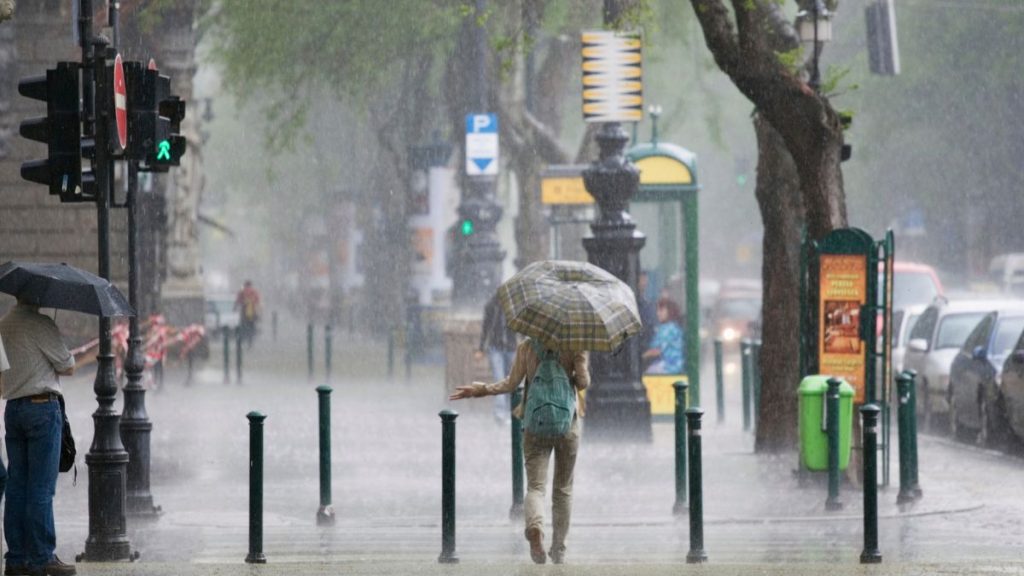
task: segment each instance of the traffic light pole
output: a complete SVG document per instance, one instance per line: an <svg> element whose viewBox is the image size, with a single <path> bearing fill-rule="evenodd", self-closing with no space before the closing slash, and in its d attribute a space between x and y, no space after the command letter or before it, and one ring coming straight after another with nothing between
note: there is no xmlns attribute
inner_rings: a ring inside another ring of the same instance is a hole
<svg viewBox="0 0 1024 576"><path fill-rule="evenodd" d="M128 159L127 184L129 283L129 302L136 314L129 318L128 352L124 368L127 382L123 389L124 401L120 429L121 438L130 457L127 467L126 487L127 491L126 501L128 514L134 517L155 518L161 513L161 508L153 505L153 497L150 491L150 439L153 426L145 407L146 389L141 385L145 364L139 321L139 287L140 281L139 232L140 202L138 186L139 161Z"/></svg>
<svg viewBox="0 0 1024 576"><path fill-rule="evenodd" d="M84 553L77 558L81 561L113 561L132 559L126 525L126 471L129 457L123 446L119 431L120 416L114 409L117 392L111 344L111 319L101 317L99 323L99 350L94 388L99 408L94 413L94 438L85 459L89 469L89 532ZM83 92L86 109L85 135L95 137L93 165L97 191L98 275L110 280L110 210L112 187L112 163L110 126L113 112L113 88L106 69L109 42L103 37L92 38L92 0L80 0L80 31L83 44L83 67L86 71Z"/></svg>
<svg viewBox="0 0 1024 576"><path fill-rule="evenodd" d="M471 309L479 311L495 292L501 280L501 264L506 254L497 238L496 227L502 215L503 209L496 201L497 178L493 176L466 176L466 185L457 211L464 228L456 232L456 257L452 265L452 299L454 307ZM482 113L489 109L486 61L489 46L486 28L475 23L487 13L486 0L475 0L476 18L467 19L473 25L476 93L475 112Z"/></svg>

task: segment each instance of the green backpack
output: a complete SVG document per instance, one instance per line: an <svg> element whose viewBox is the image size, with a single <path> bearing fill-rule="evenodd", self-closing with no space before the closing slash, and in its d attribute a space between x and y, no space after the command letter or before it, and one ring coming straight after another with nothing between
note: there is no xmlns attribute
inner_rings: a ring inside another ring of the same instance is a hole
<svg viewBox="0 0 1024 576"><path fill-rule="evenodd" d="M558 360L558 352L547 350L535 340L531 339L531 345L539 360L539 364L535 375L527 389L527 400L524 416L525 429L533 435L548 437L563 437L569 432L576 409L576 394L568 375Z"/></svg>

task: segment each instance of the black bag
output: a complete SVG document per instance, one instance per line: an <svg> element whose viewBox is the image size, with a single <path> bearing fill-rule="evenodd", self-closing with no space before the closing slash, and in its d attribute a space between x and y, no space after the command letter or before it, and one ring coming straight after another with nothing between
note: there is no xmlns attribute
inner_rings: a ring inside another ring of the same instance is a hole
<svg viewBox="0 0 1024 576"><path fill-rule="evenodd" d="M66 413L65 400L61 394L59 401L63 422L61 437L61 447L59 465L59 471L63 473L71 470L75 463L75 458L77 453L75 443Z"/></svg>

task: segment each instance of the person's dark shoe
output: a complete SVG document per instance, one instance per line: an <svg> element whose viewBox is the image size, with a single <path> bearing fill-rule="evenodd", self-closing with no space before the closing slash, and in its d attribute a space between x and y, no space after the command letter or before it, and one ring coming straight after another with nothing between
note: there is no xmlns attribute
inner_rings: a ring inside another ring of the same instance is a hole
<svg viewBox="0 0 1024 576"><path fill-rule="evenodd" d="M50 562L43 566L43 573L47 576L74 576L76 573L76 567L72 564L65 564L57 557L55 556Z"/></svg>
<svg viewBox="0 0 1024 576"><path fill-rule="evenodd" d="M44 572L42 568L29 568L28 566L21 564L7 564L4 569L3 576L44 576Z"/></svg>
<svg viewBox="0 0 1024 576"><path fill-rule="evenodd" d="M539 528L533 527L526 530L526 537L530 544L530 551L531 559L537 564L545 564L547 557L547 555L544 550L543 541L543 531Z"/></svg>

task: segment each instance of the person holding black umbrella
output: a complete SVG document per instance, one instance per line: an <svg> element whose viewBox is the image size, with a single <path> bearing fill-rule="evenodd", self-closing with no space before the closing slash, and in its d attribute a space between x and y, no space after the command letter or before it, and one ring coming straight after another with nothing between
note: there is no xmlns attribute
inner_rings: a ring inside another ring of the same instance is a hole
<svg viewBox="0 0 1024 576"><path fill-rule="evenodd" d="M6 446L8 451L9 471L4 526L8 548L5 575L43 576L69 576L76 573L75 566L63 563L55 554L56 542L53 508L53 499L58 473L63 417L59 403L61 392L59 376L72 374L76 366L85 362L86 358L75 359L66 346L54 320L40 312L30 296L19 296L17 304L0 321L0 337L6 346L12 366L3 376L3 398L7 401L5 411Z"/></svg>

